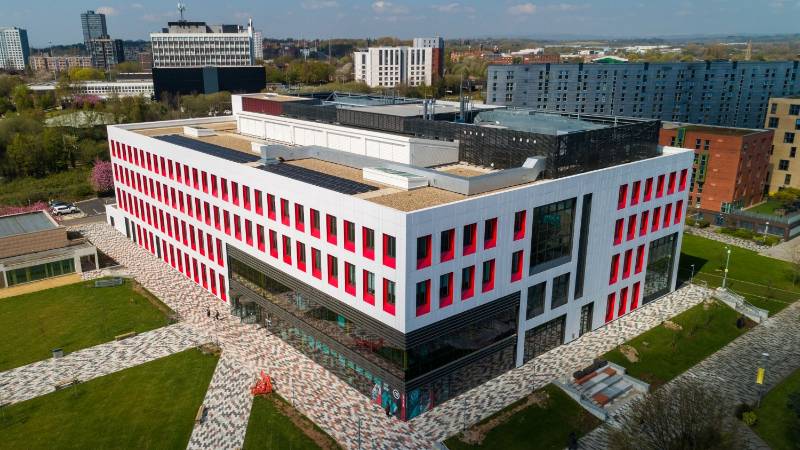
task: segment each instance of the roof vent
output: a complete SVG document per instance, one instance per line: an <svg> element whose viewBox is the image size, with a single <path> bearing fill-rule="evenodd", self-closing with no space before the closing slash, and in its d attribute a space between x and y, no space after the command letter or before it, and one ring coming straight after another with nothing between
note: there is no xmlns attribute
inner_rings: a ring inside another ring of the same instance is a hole
<svg viewBox="0 0 800 450"><path fill-rule="evenodd" d="M216 135L216 132L214 130L206 128L189 126L183 126L183 134L192 137L197 138Z"/></svg>
<svg viewBox="0 0 800 450"><path fill-rule="evenodd" d="M415 174L385 167L364 167L362 173L363 179L376 182L401 189L408 190L429 186L429 181L426 177Z"/></svg>

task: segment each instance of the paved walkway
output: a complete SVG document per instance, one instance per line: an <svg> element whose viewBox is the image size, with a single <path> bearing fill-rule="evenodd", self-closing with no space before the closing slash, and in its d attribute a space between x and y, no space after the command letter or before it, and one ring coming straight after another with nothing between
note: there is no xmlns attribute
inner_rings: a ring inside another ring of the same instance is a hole
<svg viewBox="0 0 800 450"><path fill-rule="evenodd" d="M54 386L64 380L76 378L82 382L132 367L200 345L206 341L194 328L181 324L161 328L119 341L115 341L70 353L62 358L40 361L0 373L0 403L13 404L53 392Z"/></svg>
<svg viewBox="0 0 800 450"><path fill-rule="evenodd" d="M695 227L686 226L685 231L687 233L714 240L721 242L725 244L737 246L743 248L757 252L768 252L772 247L758 244L750 240L740 238L717 232L718 227L697 228Z"/></svg>
<svg viewBox="0 0 800 450"><path fill-rule="evenodd" d="M800 238L795 238L788 241L783 242L760 252L763 255L782 260L792 262L794 256L800 252Z"/></svg>
<svg viewBox="0 0 800 450"><path fill-rule="evenodd" d="M205 420L194 428L188 447L189 450L202 449L208 449L221 450L242 448L244 444L245 434L252 404L252 397L250 391L250 387L253 382L253 376L237 361L223 353L217 365L204 401L207 411Z"/></svg>
<svg viewBox="0 0 800 450"><path fill-rule="evenodd" d="M727 402L734 406L740 403L755 403L758 396L758 388L755 382L756 371L762 359L762 352L769 353L765 383L765 391L770 390L787 376L800 367L800 302L796 302L782 311L738 338L720 350L671 381L668 386L684 380L693 380L701 383L709 389L717 390ZM606 445L604 428L598 428L586 436L581 440L582 448L591 449L604 449ZM749 428L742 426L743 437L750 448L769 448Z"/></svg>
<svg viewBox="0 0 800 450"><path fill-rule="evenodd" d="M101 250L129 269L138 282L178 313L188 326L192 326L222 347L224 356L233 364L238 363L243 374L248 374L252 383L262 368L274 378L277 392L346 448L356 448L358 439L358 420L361 419L361 440L363 448L388 449L430 449L433 444L460 431L464 420L469 426L552 381L590 363L593 358L702 301L709 291L697 286L686 287L578 339L543 355L522 367L502 375L408 422L387 418L381 408L369 402L367 398L278 338L252 325L241 324L238 319L227 314L227 305L164 263L148 253L105 224L89 224L77 227ZM234 420L229 428L210 426L193 434L191 446L195 448L214 448L218 445L234 445L236 439L226 440L221 434L245 435L246 419ZM213 407L223 412L223 416L236 418L247 410L238 403L241 389L235 388L230 399L208 398ZM221 320L206 317L206 308L221 311ZM233 379L242 380L247 376L236 374Z"/></svg>

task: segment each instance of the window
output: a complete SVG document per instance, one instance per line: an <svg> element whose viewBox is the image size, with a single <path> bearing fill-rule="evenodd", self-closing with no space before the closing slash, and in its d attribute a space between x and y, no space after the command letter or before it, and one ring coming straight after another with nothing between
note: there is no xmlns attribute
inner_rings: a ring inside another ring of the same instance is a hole
<svg viewBox="0 0 800 450"><path fill-rule="evenodd" d="M331 286L338 287L338 259L332 255L327 255L327 268L328 282Z"/></svg>
<svg viewBox="0 0 800 450"><path fill-rule="evenodd" d="M461 299L466 300L470 298L474 295L474 278L475 266L470 266L462 269L461 278Z"/></svg>
<svg viewBox="0 0 800 450"><path fill-rule="evenodd" d="M573 229L576 199L573 198L538 207L534 209L532 224L530 272L540 269L542 270L568 261L571 257Z"/></svg>
<svg viewBox="0 0 800 450"><path fill-rule="evenodd" d="M792 104L790 105L789 106L789 115L800 115L800 104Z"/></svg>
<svg viewBox="0 0 800 450"><path fill-rule="evenodd" d="M477 224L472 223L463 227L463 232L464 232L462 241L463 251L462 255L468 255L474 253L476 249L476 242Z"/></svg>
<svg viewBox="0 0 800 450"><path fill-rule="evenodd" d="M395 268L396 262L396 241L395 237L383 233L383 264L388 267Z"/></svg>
<svg viewBox="0 0 800 450"><path fill-rule="evenodd" d="M789 170L789 160L780 160L779 163L779 170Z"/></svg>
<svg viewBox="0 0 800 450"><path fill-rule="evenodd" d="M484 249L489 249L495 247L497 240L497 218L493 218L485 221L484 228Z"/></svg>
<svg viewBox="0 0 800 450"><path fill-rule="evenodd" d="M676 204L675 210L675 214L674 223L677 224L681 222L683 209L683 200L679 200Z"/></svg>
<svg viewBox="0 0 800 450"><path fill-rule="evenodd" d="M511 267L511 282L519 281L522 277L523 255L523 251L519 250L512 254Z"/></svg>
<svg viewBox="0 0 800 450"><path fill-rule="evenodd" d="M276 208L275 199L274 195L270 194L267 194L267 202L268 218L272 220L276 220Z"/></svg>
<svg viewBox="0 0 800 450"><path fill-rule="evenodd" d="M228 201L229 197L228 188L228 183L226 179L224 178L220 178L221 196L222 200L227 201ZM178 177L178 181L180 181L180 177ZM180 174L180 171L178 171L178 174Z"/></svg>
<svg viewBox="0 0 800 450"><path fill-rule="evenodd" d="M425 235L427 236L417 237L417 262L416 266L418 270L431 266L431 235Z"/></svg>
<svg viewBox="0 0 800 450"><path fill-rule="evenodd" d="M551 298L551 310L566 304L568 301L568 297L570 277L570 273L569 272L553 278Z"/></svg>
<svg viewBox="0 0 800 450"><path fill-rule="evenodd" d="M246 210L250 210L251 209L250 188L244 185L242 185L243 203L243 205Z"/></svg>
<svg viewBox="0 0 800 450"><path fill-rule="evenodd" d="M395 283L389 280L385 279L383 281L383 310L391 315L395 315Z"/></svg>
<svg viewBox="0 0 800 450"><path fill-rule="evenodd" d="M221 230L220 215L220 211L218 206L213 206L214 214L215 227L217 230Z"/></svg>
<svg viewBox="0 0 800 450"><path fill-rule="evenodd" d="M627 306L628 294L628 287L624 287L620 292L620 300L618 313L618 317L624 315L626 311Z"/></svg>
<svg viewBox="0 0 800 450"><path fill-rule="evenodd" d="M683 192L686 188L688 170L687 169L683 169L680 173L679 187L679 191Z"/></svg>
<svg viewBox="0 0 800 450"><path fill-rule="evenodd" d="M231 193L232 201L234 205L239 205L239 190L238 183L232 181L231 184Z"/></svg>
<svg viewBox="0 0 800 450"><path fill-rule="evenodd" d="M454 255L455 229L450 229L441 232L440 251L440 261L443 262L448 261L453 259Z"/></svg>
<svg viewBox="0 0 800 450"><path fill-rule="evenodd" d="M199 190L199 182L198 171L196 168L192 168L192 184L195 190Z"/></svg>
<svg viewBox="0 0 800 450"><path fill-rule="evenodd" d="M616 293L613 292L607 296L607 305L605 319L606 324L607 323L614 319L614 311L616 300Z"/></svg>
<svg viewBox="0 0 800 450"><path fill-rule="evenodd" d="M263 225L257 224L256 229L257 227L256 239L257 237L257 246L260 251L265 251L265 230Z"/></svg>
<svg viewBox="0 0 800 450"><path fill-rule="evenodd" d="M790 148L790 155L788 155L792 158L794 158L796 157L797 147L794 147L794 146Z"/></svg>
<svg viewBox="0 0 800 450"><path fill-rule="evenodd" d="M614 245L618 245L622 242L623 238L624 228L624 219L621 218L616 220L615 224L614 235Z"/></svg>
<svg viewBox="0 0 800 450"><path fill-rule="evenodd" d="M297 261L297 266L299 270L304 271L306 270L306 261L305 248L305 244L296 241Z"/></svg>
<svg viewBox="0 0 800 450"><path fill-rule="evenodd" d="M794 143L795 133L793 132L785 132L784 134L783 143Z"/></svg>
<svg viewBox="0 0 800 450"><path fill-rule="evenodd" d="M320 213L314 209L310 209L311 225L311 232L312 236L319 238L320 236Z"/></svg>
<svg viewBox="0 0 800 450"><path fill-rule="evenodd" d="M370 229L371 228L362 227L362 236L363 246L362 253L363 251L363 256L369 259L374 260L375 243L375 235L374 230Z"/></svg>
<svg viewBox="0 0 800 450"><path fill-rule="evenodd" d="M649 244L648 257L644 286L643 303L647 303L668 292L671 286L676 253L677 233L673 233L653 241Z"/></svg>
<svg viewBox="0 0 800 450"><path fill-rule="evenodd" d="M335 217L327 213L326 218L326 231L327 239L328 243L335 245L337 244L337 235L338 237L337 228L336 217Z"/></svg>
<svg viewBox="0 0 800 450"><path fill-rule="evenodd" d="M672 217L671 218L672 212L672 204L667 204L664 208L664 216L662 228L666 228L670 226Z"/></svg>
<svg viewBox="0 0 800 450"><path fill-rule="evenodd" d="M654 232L658 230L660 226L660 217L661 209L660 207L656 207L653 211L652 223L651 232Z"/></svg>
<svg viewBox="0 0 800 450"><path fill-rule="evenodd" d="M628 185L624 184L619 187L618 199L617 210L625 208L627 199Z"/></svg>
<svg viewBox="0 0 800 450"><path fill-rule="evenodd" d="M639 274L642 270L643 269L644 257L644 244L637 246L636 260L635 269L634 268L635 274Z"/></svg>
<svg viewBox="0 0 800 450"><path fill-rule="evenodd" d="M295 203L295 228L299 231L304 231L304 207L300 204Z"/></svg>
<svg viewBox="0 0 800 450"><path fill-rule="evenodd" d="M624 254L623 269L622 279L627 279L630 275L631 266L632 262L632 249L627 249Z"/></svg>
<svg viewBox="0 0 800 450"><path fill-rule="evenodd" d="M768 128L777 128L779 125L779 118L777 117L770 117L768 123Z"/></svg>
<svg viewBox="0 0 800 450"><path fill-rule="evenodd" d="M347 262L344 263L345 271L345 292L353 296L357 295L356 294L356 270L354 265Z"/></svg>
<svg viewBox="0 0 800 450"><path fill-rule="evenodd" d="M280 199L281 211L281 221L283 225L290 226L290 205L288 199Z"/></svg>
<svg viewBox="0 0 800 450"><path fill-rule="evenodd" d="M627 236L626 240L628 241L633 240L636 236L636 214L634 214L629 216L628 221L627 232Z"/></svg>
<svg viewBox="0 0 800 450"><path fill-rule="evenodd" d="M640 190L640 186L641 182L640 181L636 181L632 183L632 188L630 205L633 206L639 203Z"/></svg>
<svg viewBox="0 0 800 450"><path fill-rule="evenodd" d="M643 199L644 202L651 200L652 196L653 178L647 178L645 182L644 194Z"/></svg>
<svg viewBox="0 0 800 450"><path fill-rule="evenodd" d="M241 219L239 215L234 214L234 235L236 239L241 241L242 239L241 226Z"/></svg>
<svg viewBox="0 0 800 450"><path fill-rule="evenodd" d="M488 292L494 288L495 270L495 260L491 259L483 262L482 267L482 292Z"/></svg>
<svg viewBox="0 0 800 450"><path fill-rule="evenodd" d="M640 291L640 282L635 282L637 283L634 283L632 292L630 300L630 309L631 311L637 308L638 306L639 297Z"/></svg>
<svg viewBox="0 0 800 450"><path fill-rule="evenodd" d="M363 272L363 295L364 301L374 306L375 296L375 277L373 273L365 270Z"/></svg>
<svg viewBox="0 0 800 450"><path fill-rule="evenodd" d="M526 211L517 211L514 216L514 221L513 238L515 241L523 238L525 233Z"/></svg>
<svg viewBox="0 0 800 450"><path fill-rule="evenodd" d="M643 211L642 214L640 221L639 232L639 236L644 236L647 232L649 215L649 211Z"/></svg>
<svg viewBox="0 0 800 450"><path fill-rule="evenodd" d="M676 184L676 172L672 172L669 174L668 185L667 194L672 194L675 192Z"/></svg>
<svg viewBox="0 0 800 450"><path fill-rule="evenodd" d="M269 247L270 255L275 258L278 258L278 243L277 232L273 230L269 230Z"/></svg>
<svg viewBox="0 0 800 450"><path fill-rule="evenodd" d="M544 309L546 292L546 282L542 282L528 288L527 293L526 319L531 319L544 313Z"/></svg>
<svg viewBox="0 0 800 450"><path fill-rule="evenodd" d="M260 190L256 189L254 189L255 205L255 210L256 214L264 216L263 215L263 194Z"/></svg>
<svg viewBox="0 0 800 450"><path fill-rule="evenodd" d="M251 246L253 246L252 220L247 219L246 218L244 222L245 228L245 233L246 243Z"/></svg>
<svg viewBox="0 0 800 450"><path fill-rule="evenodd" d="M656 196L656 198L659 198L663 196L664 190L665 175L659 175L657 179Z"/></svg>
<svg viewBox="0 0 800 450"><path fill-rule="evenodd" d="M416 283L415 296L416 311L416 315L419 316L426 314L430 311L430 280L425 280L420 282Z"/></svg>
<svg viewBox="0 0 800 450"><path fill-rule="evenodd" d="M291 239L287 236L282 236L283 252L283 261L287 264L292 265L292 260L291 249L292 251L291 243Z"/></svg>
<svg viewBox="0 0 800 450"><path fill-rule="evenodd" d="M453 272L441 275L439 279L439 306L440 308L448 306L452 304L453 296Z"/></svg>
<svg viewBox="0 0 800 450"><path fill-rule="evenodd" d="M777 111L777 106L779 106L775 103L771 103L773 104L770 104L770 112L771 114L775 114Z"/></svg>
<svg viewBox="0 0 800 450"><path fill-rule="evenodd" d="M311 248L312 271L312 275L317 278L321 280L321 268L322 270L321 261L321 253L319 249Z"/></svg>
<svg viewBox="0 0 800 450"><path fill-rule="evenodd" d="M345 234L344 239L344 245L345 249L355 253L355 245L356 229L355 225L351 222L346 220L343 221Z"/></svg>
<svg viewBox="0 0 800 450"><path fill-rule="evenodd" d="M791 174L786 174L784 178L784 185L789 185L791 182Z"/></svg>
<svg viewBox="0 0 800 450"><path fill-rule="evenodd" d="M616 283L618 279L619 269L619 264L620 254L616 254L612 256L610 268L609 281L609 285Z"/></svg>

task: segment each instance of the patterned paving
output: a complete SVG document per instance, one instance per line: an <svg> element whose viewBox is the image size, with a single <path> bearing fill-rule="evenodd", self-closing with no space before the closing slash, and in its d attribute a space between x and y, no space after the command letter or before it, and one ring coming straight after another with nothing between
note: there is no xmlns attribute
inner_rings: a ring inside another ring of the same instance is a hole
<svg viewBox="0 0 800 450"><path fill-rule="evenodd" d="M139 282L177 312L185 323L221 346L224 358L253 380L262 368L274 378L276 391L346 448L357 448L359 423L361 418L361 448L390 449L430 449L434 443L460 431L465 421L467 425L478 421L551 381L590 363L593 358L703 300L709 291L697 286L683 288L569 344L542 355L521 368L511 371L448 402L408 422L387 418L382 409L371 403L361 394L266 330L243 324L228 314L226 305L170 267L146 252L105 224L86 224L78 227L97 247L128 268ZM230 427L217 426L213 420L198 427L192 438L191 448L233 448L246 427L245 411L250 407L241 404L241 388L231 388L231 396L214 397L216 389L211 390L207 399L222 417L233 418ZM219 377L230 376L233 385L248 377L223 369ZM221 319L213 319L218 309ZM205 314L208 307L212 313L210 318ZM229 440L222 434L234 434Z"/></svg>
<svg viewBox="0 0 800 450"><path fill-rule="evenodd" d="M796 302L784 310L738 338L717 352L673 380L668 385L687 380L697 381L718 392L733 405L741 403L755 403L759 393L755 380L756 371L763 359L762 353L768 353L765 392L772 388L787 376L800 367L800 302ZM604 430L600 427L582 439L582 448L593 449L602 449L606 447ZM749 428L742 426L743 437L750 448L769 448Z"/></svg>
<svg viewBox="0 0 800 450"><path fill-rule="evenodd" d="M252 403L252 399L249 389L254 380L249 371L245 370L240 364L229 356L223 353L217 365L203 404L207 407L207 412L203 421L195 426L188 446L188 450L207 449L224 450L242 448Z"/></svg>
<svg viewBox="0 0 800 450"><path fill-rule="evenodd" d="M0 403L16 403L40 396L54 391L54 386L65 380L76 378L82 382L132 367L194 347L204 342L204 338L192 327L182 324L176 324L119 341L111 342L75 352L58 359L49 359L13 369L0 373Z"/></svg>

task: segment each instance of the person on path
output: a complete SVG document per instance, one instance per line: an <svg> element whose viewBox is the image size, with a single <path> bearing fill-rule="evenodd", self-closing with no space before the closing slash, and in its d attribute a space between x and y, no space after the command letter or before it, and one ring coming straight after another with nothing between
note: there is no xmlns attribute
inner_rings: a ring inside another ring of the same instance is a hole
<svg viewBox="0 0 800 450"><path fill-rule="evenodd" d="M219 311L217 310L215 313L215 319L218 320L220 319Z"/></svg>

